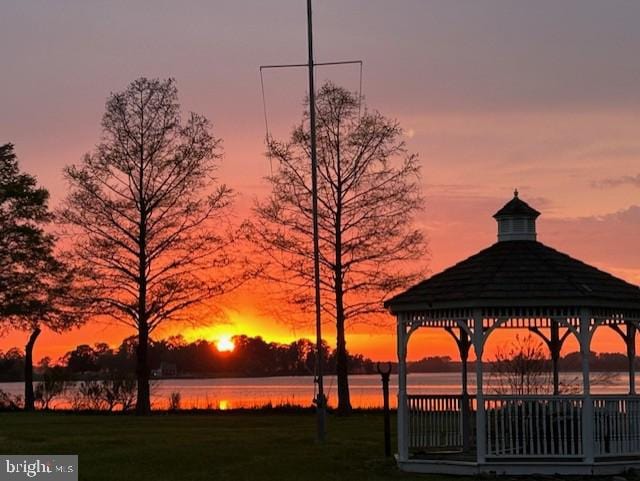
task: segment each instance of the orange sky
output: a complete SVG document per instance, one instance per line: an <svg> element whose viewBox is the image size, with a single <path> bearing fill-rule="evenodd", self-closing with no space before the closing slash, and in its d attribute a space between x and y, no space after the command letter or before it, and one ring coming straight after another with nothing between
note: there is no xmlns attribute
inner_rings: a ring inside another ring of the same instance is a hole
<svg viewBox="0 0 640 481"><path fill-rule="evenodd" d="M491 215L508 200L517 186L523 199L543 213L538 223L539 240L635 283L640 282L640 249L636 248L640 225L640 63L636 61L640 37L635 20L640 17L639 2L608 4L594 0L580 0L509 3L496 0L457 2L434 0L388 2L381 0L317 0L315 23L317 60L362 59L365 65L363 89L369 106L399 120L405 129L408 149L421 155L426 208L418 220L430 238L430 270L435 273L495 241L496 227ZM177 2L136 0L98 4L72 0L65 2L13 2L3 7L0 53L6 61L0 98L0 142L14 142L22 166L51 191L54 207L66 192L61 172L63 166L77 161L98 142L105 97L140 75L176 78L184 109L202 113L212 120L215 134L224 140L225 156L218 176L238 190L237 219L244 218L253 199L266 193L263 177L270 171L262 140L265 133L258 65L305 61L305 3L296 0L191 2L188 9ZM264 316L250 287L223 301L227 320L203 319L208 328L170 327L159 334L184 333L187 338L245 333L283 342L311 334L311 329L295 331ZM277 71L265 75L269 124L272 134L282 139L299 117L305 89L304 71ZM105 341L115 345L132 331L108 325L91 325L64 335L43 334L36 347L36 357L61 354L78 344ZM357 326L349 333L348 348L379 360L395 357L394 329ZM442 332L414 338L409 357L454 353L452 344ZM317 81L331 79L355 90L358 86L357 70L347 67L320 69ZM601 351L621 349L622 343L604 331L595 337L594 348ZM25 343L25 333L12 333L0 340L0 350Z"/></svg>

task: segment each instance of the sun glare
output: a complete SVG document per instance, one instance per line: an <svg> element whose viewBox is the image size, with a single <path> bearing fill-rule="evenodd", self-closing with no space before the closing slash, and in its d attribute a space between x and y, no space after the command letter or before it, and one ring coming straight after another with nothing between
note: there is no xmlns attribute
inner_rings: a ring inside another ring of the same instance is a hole
<svg viewBox="0 0 640 481"><path fill-rule="evenodd" d="M223 352L229 352L234 351L235 345L230 335L222 335L216 343L216 347L218 351Z"/></svg>

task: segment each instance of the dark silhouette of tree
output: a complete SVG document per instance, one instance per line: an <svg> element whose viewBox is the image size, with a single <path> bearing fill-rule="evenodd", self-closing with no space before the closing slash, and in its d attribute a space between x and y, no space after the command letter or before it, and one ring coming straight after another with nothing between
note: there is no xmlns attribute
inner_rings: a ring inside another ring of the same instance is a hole
<svg viewBox="0 0 640 481"><path fill-rule="evenodd" d="M412 226L413 217L423 206L418 180L419 166L417 156L407 153L399 124L375 112L361 110L359 96L328 82L317 93L317 128L320 256L323 311L335 324L337 335L337 364L339 412L348 413L351 409L348 384L348 371L345 325L369 315L382 313L382 302L387 295L416 281L423 272L414 261L423 258L425 247L423 234ZM295 128L288 142L270 141L268 154L278 162L274 172L267 179L272 189L270 197L255 207L255 218L247 227L247 237L258 246L271 268L266 270L270 279L286 286L286 296L293 305L306 311L313 308L312 228L311 205L310 138L308 112L304 113L303 122Z"/></svg>
<svg viewBox="0 0 640 481"><path fill-rule="evenodd" d="M6 321L9 316L29 311L32 299L31 290L35 275L40 269L43 260L48 260L53 246L53 238L45 233L43 228L51 219L47 204L49 195L45 189L38 187L35 178L20 171L12 143L0 146L0 319Z"/></svg>
<svg viewBox="0 0 640 481"><path fill-rule="evenodd" d="M214 343L201 339L190 343L175 338L155 341L150 340L149 352L150 368L157 369L164 363L176 365L178 376L204 376L229 375L251 377L291 375L313 375L316 344L307 339L302 339L286 344L268 342L261 338L241 335L234 338L235 348L232 352L219 352ZM112 349L101 343L92 346L80 345L60 358L58 365L66 369L71 379L111 379L114 374L120 376L127 373L135 362L137 340L128 337L118 348ZM0 377L5 380L16 380L15 376L21 373L16 370L24 358L20 351L7 352L5 360L0 352L0 368L4 366L13 373L13 377ZM361 355L349 355L349 365L352 372L365 373L376 373L375 362ZM335 373L335 352L323 341L323 356L326 361L326 373ZM46 372L46 367L42 367L41 372Z"/></svg>
<svg viewBox="0 0 640 481"><path fill-rule="evenodd" d="M531 333L524 336L517 335L508 345L499 347L492 362L491 375L495 391L499 394L521 395L549 394L552 387L550 365L545 353L544 347L541 342L534 338Z"/></svg>
<svg viewBox="0 0 640 481"><path fill-rule="evenodd" d="M92 300L82 294L78 294L84 290L73 283L73 275L66 266L52 257L48 263L48 270L41 272L38 279L35 283L34 290L39 288L40 292L34 292L35 299L29 312L14 316L14 327L31 332L25 348L25 410L34 410L37 397L33 387L33 351L36 341L42 330L42 326L45 326L54 332L59 333L81 325L86 321L87 307Z"/></svg>
<svg viewBox="0 0 640 481"><path fill-rule="evenodd" d="M35 389L35 399L40 405L42 409L47 410L51 408L51 404L54 399L64 394L68 386L68 379L66 371L62 366L53 366L44 370L42 374L42 379Z"/></svg>
<svg viewBox="0 0 640 481"><path fill-rule="evenodd" d="M25 385L25 410L34 410L33 367L33 348L43 325L56 332L61 332L81 323L84 319L77 307L81 305L76 296L79 292L74 284L72 272L54 255L55 237L44 230L53 217L48 208L49 195L46 189L39 187L35 178L20 171L12 144L0 146L0 321L7 327L31 332L25 348L24 377Z"/></svg>
<svg viewBox="0 0 640 481"><path fill-rule="evenodd" d="M433 356L431 357L426 357L420 360L409 363L409 372L446 372L459 371L461 368L461 363L453 362L450 356Z"/></svg>
<svg viewBox="0 0 640 481"><path fill-rule="evenodd" d="M24 378L24 353L19 349L14 347L10 349L5 353L0 352L0 382L11 382L22 381Z"/></svg>
<svg viewBox="0 0 640 481"><path fill-rule="evenodd" d="M232 199L232 190L224 184L217 184L212 175L220 155L220 141L212 136L210 123L205 117L192 113L182 121L175 80L138 78L123 91L109 95L102 121L102 138L93 153L87 154L81 162L65 170L70 192L59 215L77 236L73 256L77 265L90 274L84 278L94 289L105 316L136 329L138 339L136 372L138 384L136 412L142 414L150 413L149 366L149 335L165 321L193 321L188 315L189 309L237 286L246 276L229 270L231 236L223 228L227 225L225 213Z"/></svg>
<svg viewBox="0 0 640 481"><path fill-rule="evenodd" d="M74 350L67 353L62 359L63 362L71 372L77 373L96 372L100 370L97 360L97 354L91 346L84 344L82 345L78 345Z"/></svg>

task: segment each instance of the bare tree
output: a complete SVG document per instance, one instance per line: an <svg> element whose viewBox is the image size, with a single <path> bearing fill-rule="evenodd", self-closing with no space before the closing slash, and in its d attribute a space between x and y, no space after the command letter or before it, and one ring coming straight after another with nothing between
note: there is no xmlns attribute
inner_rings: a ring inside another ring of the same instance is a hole
<svg viewBox="0 0 640 481"><path fill-rule="evenodd" d="M543 344L532 337L531 333L524 336L517 335L510 343L497 349L491 368L491 376L493 386L497 394L525 395L550 394L552 389L550 363L546 356Z"/></svg>
<svg viewBox="0 0 640 481"><path fill-rule="evenodd" d="M69 382L68 377L63 367L57 366L46 368L42 374L42 380L37 386L35 390L35 397L43 410L48 410L53 407L51 402L55 399L62 396L66 391L69 386Z"/></svg>
<svg viewBox="0 0 640 481"><path fill-rule="evenodd" d="M413 261L421 259L425 252L424 235L412 225L413 217L423 206L418 180L419 168L417 156L407 153L399 124L377 112L361 111L359 96L328 82L317 93L317 124L320 260L323 311L335 323L337 338L338 410L347 414L351 409L349 394L345 326L347 322L382 313L382 303L385 296L416 281L423 271ZM271 268L266 270L271 279L286 287L288 301L308 312L313 307L312 228L309 115L307 111L287 142L269 142L269 155L277 161L276 170L267 178L272 190L270 197L256 205L254 219L247 226L247 235L267 258Z"/></svg>
<svg viewBox="0 0 640 481"><path fill-rule="evenodd" d="M547 394L580 394L583 388L581 375L566 376L560 380L558 373L552 369L554 359L549 359L545 353L545 345L530 334L523 336L517 335L509 343L499 347L491 363L490 382L493 389L497 394L528 395ZM602 372L600 373L591 373L591 386L608 387L614 385L619 373L615 372ZM591 357L595 359L596 354L592 352Z"/></svg>
<svg viewBox="0 0 640 481"><path fill-rule="evenodd" d="M232 240L226 212L233 196L230 188L216 182L212 175L220 155L220 141L212 136L210 122L204 117L193 112L182 122L175 80L138 78L123 91L109 95L102 121L103 136L93 153L86 155L80 163L64 170L71 189L59 215L76 236L73 257L86 274L85 281L92 285L105 315L137 330L137 414L150 413L148 348L150 334L166 321L190 321L190 309L237 286L245 276L230 271L230 253L228 248Z"/></svg>

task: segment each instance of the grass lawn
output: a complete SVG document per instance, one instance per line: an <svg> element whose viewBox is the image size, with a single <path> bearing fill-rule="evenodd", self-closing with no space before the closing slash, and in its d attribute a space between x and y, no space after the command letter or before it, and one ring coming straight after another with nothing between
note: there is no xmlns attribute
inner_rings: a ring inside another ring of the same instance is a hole
<svg viewBox="0 0 640 481"><path fill-rule="evenodd" d="M381 413L358 413L348 418L328 417L328 441L322 446L315 443L315 419L312 413L221 412L188 414L156 414L146 419L128 415L89 415L65 413L0 413L0 454L79 454L79 479L84 480L134 481L257 480L384 480L389 479L434 481L442 478L431 476L412 476L398 472L392 459L385 459L383 453L383 422Z"/></svg>

